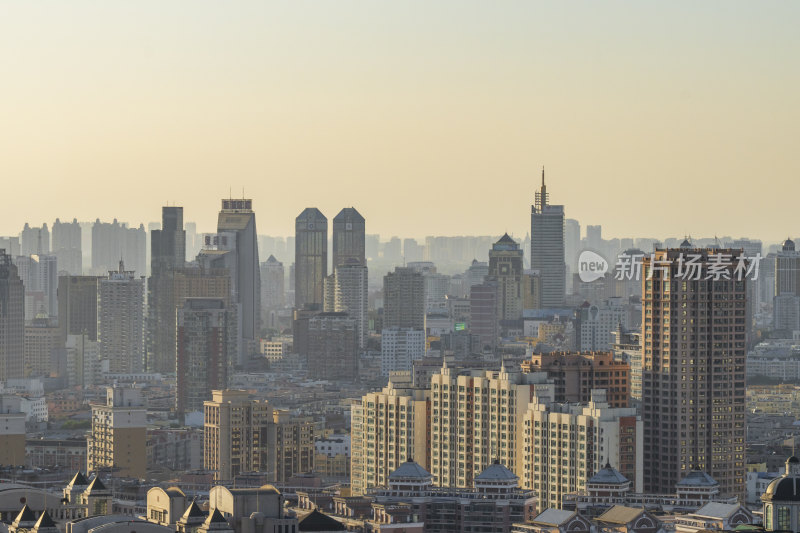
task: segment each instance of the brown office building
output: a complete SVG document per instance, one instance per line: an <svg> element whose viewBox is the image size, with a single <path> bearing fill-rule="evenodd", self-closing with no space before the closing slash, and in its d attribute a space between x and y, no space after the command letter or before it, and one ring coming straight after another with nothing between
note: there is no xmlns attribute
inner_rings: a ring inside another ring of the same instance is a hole
<svg viewBox="0 0 800 533"><path fill-rule="evenodd" d="M746 281L737 279L736 268L742 250L722 249L694 249L685 241L679 249L657 250L654 255L655 264L646 256L643 267L643 325L642 410L644 425L644 492L667 494L694 468L702 470L719 482L721 495L745 497L745 380L746 322ZM681 255L699 255L696 261L702 267L700 275L680 275L688 267L681 260Z"/></svg>
<svg viewBox="0 0 800 533"><path fill-rule="evenodd" d="M615 360L611 352L555 352L547 354L534 354L531 358L520 365L524 373L545 372L555 381L555 402L588 403L591 399L591 391L595 389L605 389L607 402L611 408L628 407L630 395L630 364L619 360Z"/></svg>

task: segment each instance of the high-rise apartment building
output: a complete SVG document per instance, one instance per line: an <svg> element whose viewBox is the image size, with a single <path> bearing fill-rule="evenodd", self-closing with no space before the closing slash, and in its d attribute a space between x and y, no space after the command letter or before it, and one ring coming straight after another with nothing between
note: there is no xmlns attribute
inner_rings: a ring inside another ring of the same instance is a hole
<svg viewBox="0 0 800 533"><path fill-rule="evenodd" d="M365 247L365 219L354 207L342 209L333 219L332 249L334 270L339 265L348 264L351 259L357 261L358 265L366 266Z"/></svg>
<svg viewBox="0 0 800 533"><path fill-rule="evenodd" d="M522 309L537 309L541 308L541 278L538 271L526 269L522 276L521 288L522 298Z"/></svg>
<svg viewBox="0 0 800 533"><path fill-rule="evenodd" d="M538 388L546 388L552 392L553 386L544 373L528 374L503 366L500 372L494 371L450 368L445 364L439 373L432 376L430 390L431 405L430 409L431 445L430 471L435 485L445 487L469 487L476 476L497 459L522 479L523 469L523 447L518 444L528 403Z"/></svg>
<svg viewBox="0 0 800 533"><path fill-rule="evenodd" d="M162 211L162 218L161 229L151 230L151 276L156 276L163 272L183 266L186 259L186 234L183 224L183 208L176 206L163 206Z"/></svg>
<svg viewBox="0 0 800 533"><path fill-rule="evenodd" d="M429 463L430 453L429 403L428 392L423 389L398 386L391 382L379 392L368 393L351 406L352 419L351 432L351 487L353 495L362 495L370 488L387 486L389 475L407 461L412 459L425 468Z"/></svg>
<svg viewBox="0 0 800 533"><path fill-rule="evenodd" d="M272 420L272 410L267 401L252 400L246 391L222 390L214 390L211 400L204 402L205 417L204 428L204 469L215 472L215 479L229 481L242 472L265 471L267 463L268 428Z"/></svg>
<svg viewBox="0 0 800 533"><path fill-rule="evenodd" d="M22 398L14 395L0 396L0 458L1 464L20 467L26 465L26 415L22 410Z"/></svg>
<svg viewBox="0 0 800 533"><path fill-rule="evenodd" d="M523 252L518 245L506 232L493 246L489 253L489 277L498 283L498 320L517 320L521 318L523 309L521 288L523 272Z"/></svg>
<svg viewBox="0 0 800 533"><path fill-rule="evenodd" d="M312 472L314 466L315 444L314 446L316 431L313 419L309 417L294 417L289 411L279 410L274 410L272 423L269 433L268 471L273 473L274 482L284 483L297 474L307 474Z"/></svg>
<svg viewBox="0 0 800 533"><path fill-rule="evenodd" d="M387 273L384 279L384 303L383 328L399 327L404 328L425 328L426 305L425 294L425 287L423 275L419 272L407 267L396 267L394 272Z"/></svg>
<svg viewBox="0 0 800 533"><path fill-rule="evenodd" d="M301 309L308 305L322 307L324 303L324 280L327 275L327 256L328 252L327 229L327 218L316 208L306 208L295 220L295 307Z"/></svg>
<svg viewBox="0 0 800 533"><path fill-rule="evenodd" d="M348 258L345 263L335 266L333 274L325 279L325 294L324 311L345 313L356 322L358 330L358 345L360 349L365 349L368 332L368 268L364 265L359 263L353 258Z"/></svg>
<svg viewBox="0 0 800 533"><path fill-rule="evenodd" d="M540 508L562 508L563 496L585 490L587 481L609 463L634 483L636 490L641 492L643 475L643 423L635 408L612 408L605 400L604 390L595 390L590 402L581 404L555 403L547 391L534 395L524 415L523 436L518 445L523 452L521 485L538 493Z"/></svg>
<svg viewBox="0 0 800 533"><path fill-rule="evenodd" d="M147 270L146 259L146 245L147 237L144 225L140 224L138 228L129 227L126 223L120 223L115 219L110 223L104 223L97 219L91 229L91 256L92 274L98 275L114 269L119 262L123 261L131 270L136 272L140 275L145 275Z"/></svg>
<svg viewBox="0 0 800 533"><path fill-rule="evenodd" d="M219 298L186 298L182 307L177 310L177 347L176 368L180 370L177 374L176 391L176 412L180 415L192 412L202 412L204 403L211 398L212 390L227 390L229 373L236 356L237 328L236 316L226 308L224 300Z"/></svg>
<svg viewBox="0 0 800 533"><path fill-rule="evenodd" d="M564 306L566 290L566 275L564 233L564 207L560 205L551 205L546 188L543 168L541 189L535 194L535 202L532 206L531 217L531 269L540 271L542 288L541 293L541 304L543 308L558 308Z"/></svg>
<svg viewBox="0 0 800 533"><path fill-rule="evenodd" d="M521 370L526 373L545 373L554 381L554 392L553 401L569 403L587 403L591 401L593 391L601 389L606 390L606 400L611 407L628 407L630 394L630 364L616 359L611 352L551 352L546 354L531 354L529 358L521 363Z"/></svg>
<svg viewBox="0 0 800 533"><path fill-rule="evenodd" d="M108 277L99 281L97 294L98 340L102 358L108 360L110 373L122 373L143 372L144 365L144 279L135 277L133 271L125 271L124 262L120 262L118 270L109 272Z"/></svg>
<svg viewBox="0 0 800 533"><path fill-rule="evenodd" d="M246 391L224 390L214 390L210 401L205 401L204 452L204 467L214 472L217 480L231 481L240 474L251 472L265 473L273 481L284 483L295 474L310 473L313 467L315 427L312 419L292 417L289 412L272 409L268 402L251 398Z"/></svg>
<svg viewBox="0 0 800 533"><path fill-rule="evenodd" d="M236 269L231 274L234 299L239 306L239 320L241 327L238 364L244 364L246 356L257 353L261 322L261 290L260 269L255 214L252 208L252 199L231 199L222 201L222 208L218 217L218 233L232 232L235 236Z"/></svg>
<svg viewBox="0 0 800 533"><path fill-rule="evenodd" d="M20 255L20 241L19 237L0 237L0 249L4 249L8 255L12 257L16 257Z"/></svg>
<svg viewBox="0 0 800 533"><path fill-rule="evenodd" d="M478 336L481 351L494 351L497 344L499 335L498 310L499 288L497 282L492 280L487 280L480 284L471 287L469 300L470 308L470 332Z"/></svg>
<svg viewBox="0 0 800 533"><path fill-rule="evenodd" d="M65 272L71 275L81 275L82 271L82 236L81 227L75 218L71 223L61 222L58 218L53 225L52 236L52 255L56 256L60 272Z"/></svg>
<svg viewBox="0 0 800 533"><path fill-rule="evenodd" d="M344 313L319 313L308 320L308 331L307 366L309 378L336 381L353 381L358 379L358 326L355 320Z"/></svg>
<svg viewBox="0 0 800 533"><path fill-rule="evenodd" d="M37 255L46 255L50 253L50 233L46 223L43 223L41 227L32 227L26 222L20 236L20 255L24 256Z"/></svg>
<svg viewBox="0 0 800 533"><path fill-rule="evenodd" d="M645 257L643 266L642 373L642 410L644 425L644 491L666 495L695 467L706 472L719 482L721 495L743 497L745 482L745 383L746 321L746 280L738 278L734 271L742 251L726 249L694 249L687 241L678 249L657 249L652 257ZM701 275L684 275L686 267L682 259L687 254L696 255Z"/></svg>
<svg viewBox="0 0 800 533"><path fill-rule="evenodd" d="M24 351L24 377L44 377L57 376L66 371L65 360L62 356L65 355L65 344L60 335L59 327L52 321L46 318L38 318L26 324L25 328Z"/></svg>
<svg viewBox="0 0 800 533"><path fill-rule="evenodd" d="M577 310L576 333L576 350L581 351L605 351L610 350L613 339L613 333L620 326L626 329L630 327L628 318L629 310L626 299L618 297L611 297L596 305L585 304Z"/></svg>
<svg viewBox="0 0 800 533"><path fill-rule="evenodd" d="M170 373L175 372L174 339L176 307L172 298L173 292L172 284L176 269L182 268L185 264L186 246L186 236L183 227L183 207L167 206L162 208L162 220L161 229L152 230L150 237L151 251L150 276L147 281L148 299L147 330L147 370L153 372Z"/></svg>
<svg viewBox="0 0 800 533"><path fill-rule="evenodd" d="M58 313L57 295L58 277L58 267L56 257L51 255L35 255L28 256L20 256L15 259L19 275L25 287L25 303L26 321L30 321L38 316L57 317Z"/></svg>
<svg viewBox="0 0 800 533"><path fill-rule="evenodd" d="M72 334L68 335L65 342L66 350L66 374L69 387L91 387L99 384L102 377L102 362L97 341L90 340L89 335L85 334Z"/></svg>
<svg viewBox="0 0 800 533"><path fill-rule="evenodd" d="M796 250L794 241L787 239L775 257L774 283L775 289L773 303L773 316L775 329L791 330L796 329L800 316L800 253Z"/></svg>
<svg viewBox="0 0 800 533"><path fill-rule="evenodd" d="M58 305L59 327L61 331L62 339L66 340L67 335L79 335L86 334L90 341L97 341L97 306L98 282L103 278L92 276L68 276L59 276L57 293Z"/></svg>
<svg viewBox="0 0 800 533"><path fill-rule="evenodd" d="M233 296L231 287L232 281L229 267L218 268L213 266L213 262L199 260L197 265L193 265L173 269L169 275L167 283L163 283L165 294L159 296L159 301L164 302L164 308L170 310L159 314L161 324L154 327L161 339L158 346L158 352L148 351L148 358L155 353L160 353L161 357L171 359L171 363L166 368L165 372L176 372L176 352L177 310L183 307L186 298L209 298L222 299L228 314L234 314L238 312L238 307L233 300ZM150 368L154 368L152 360L147 362ZM238 355L231 360L236 363ZM238 343L236 354L240 353ZM198 258L203 258L202 253Z"/></svg>
<svg viewBox="0 0 800 533"><path fill-rule="evenodd" d="M146 461L146 444L147 422L146 411L140 391L132 387L107 387L105 403L92 405L92 428L87 440L87 472L113 472L114 476L145 478L147 466Z"/></svg>
<svg viewBox="0 0 800 533"><path fill-rule="evenodd" d="M277 312L285 307L285 272L283 263L277 260L274 255L270 255L267 261L261 263L261 297L262 317L265 327L272 329L277 329L278 327L276 316Z"/></svg>
<svg viewBox="0 0 800 533"><path fill-rule="evenodd" d="M481 262L474 258L466 272L467 284L470 287L483 283L489 272L489 267L487 262ZM467 296L469 296L469 292L467 292Z"/></svg>
<svg viewBox="0 0 800 533"><path fill-rule="evenodd" d="M426 346L426 336L424 330L417 328L404 328L394 327L392 328L383 328L381 336L381 374L387 376L396 371L412 371L413 362L424 358Z"/></svg>
<svg viewBox="0 0 800 533"><path fill-rule="evenodd" d="M0 381L17 378L22 378L24 374L24 338L25 316L25 297L23 283L18 274L17 268L12 261L11 256L6 253L4 249L0 249Z"/></svg>

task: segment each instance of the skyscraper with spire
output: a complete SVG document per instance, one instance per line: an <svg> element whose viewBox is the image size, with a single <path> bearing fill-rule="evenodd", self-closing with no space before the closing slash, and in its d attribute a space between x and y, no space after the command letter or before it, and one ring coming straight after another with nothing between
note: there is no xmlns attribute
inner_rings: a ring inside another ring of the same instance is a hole
<svg viewBox="0 0 800 533"><path fill-rule="evenodd" d="M566 283L566 272L564 238L564 205L550 205L545 182L545 176L543 167L541 187L535 195L535 202L531 207L531 269L539 271L541 279L541 307L546 308L554 308L563 307L565 303Z"/></svg>

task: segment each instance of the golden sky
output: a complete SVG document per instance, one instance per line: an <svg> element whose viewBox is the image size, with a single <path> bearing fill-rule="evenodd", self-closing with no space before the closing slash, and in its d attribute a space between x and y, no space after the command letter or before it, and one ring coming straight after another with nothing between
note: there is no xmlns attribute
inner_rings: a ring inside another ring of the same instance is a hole
<svg viewBox="0 0 800 533"><path fill-rule="evenodd" d="M607 236L733 235L776 240L800 233L795 213L800 191L800 42L798 2L578 2L364 1L110 2L24 1L0 3L0 175L4 184L0 235L17 234L26 221L118 219L135 223L158 220L162 204L184 205L186 221L197 220L200 230L213 230L221 196L252 196L261 234L292 234L294 217L306 206L317 206L331 219L343 206L355 206L367 219L367 232L394 235L527 233L533 193L544 164L552 202L565 204L567 216L588 224L602 224Z"/></svg>

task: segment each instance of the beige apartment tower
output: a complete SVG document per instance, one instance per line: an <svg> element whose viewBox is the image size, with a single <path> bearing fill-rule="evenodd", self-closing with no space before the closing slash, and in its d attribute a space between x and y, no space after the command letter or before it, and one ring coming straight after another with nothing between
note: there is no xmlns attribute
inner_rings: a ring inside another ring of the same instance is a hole
<svg viewBox="0 0 800 533"><path fill-rule="evenodd" d="M87 441L87 472L113 472L114 476L144 479L146 475L146 440L147 428L146 409L143 404L140 391L131 387L108 387L105 404L92 405L92 429Z"/></svg>
<svg viewBox="0 0 800 533"><path fill-rule="evenodd" d="M644 491L650 493L669 494L674 492L676 484L695 468L704 471L719 482L721 495L743 497L745 488L745 412L746 282L736 271L742 251L729 249L694 249L687 241L680 248L656 250L652 259L645 256L643 268L642 335L643 350L642 373L642 413L644 424ZM699 275L689 270L686 261L690 256L698 256L693 261L701 266Z"/></svg>
<svg viewBox="0 0 800 533"><path fill-rule="evenodd" d="M204 467L215 472L215 480L232 481L239 474L250 472L266 473L272 482L285 482L294 474L309 473L313 470L315 426L311 418L292 418L288 412L272 409L267 401L251 398L248 392L237 390L213 390L211 401L205 401L204 452Z"/></svg>
<svg viewBox="0 0 800 533"><path fill-rule="evenodd" d="M26 415L21 410L21 396L0 396L0 464L11 466L21 466L26 464Z"/></svg>
<svg viewBox="0 0 800 533"><path fill-rule="evenodd" d="M522 373L517 369L504 366L498 371L449 368L447 364L431 378L431 449L430 468L434 485L445 487L471 487L476 476L497 460L522 479L523 449L517 444L521 439L524 418L528 403L537 390L546 389L553 396L553 384L544 373Z"/></svg>
<svg viewBox="0 0 800 533"><path fill-rule="evenodd" d="M429 408L428 392L422 389L398 386L391 382L381 391L365 395L351 407L351 487L353 495L362 495L370 488L388 486L389 475L404 463L412 459L425 468L428 464L430 447Z"/></svg>
<svg viewBox="0 0 800 533"><path fill-rule="evenodd" d="M252 400L246 391L222 390L213 390L212 400L204 402L205 415L204 434L204 468L215 472L215 479L229 481L242 472L263 471L266 466L266 447L268 427L272 419L272 410L267 401Z"/></svg>

